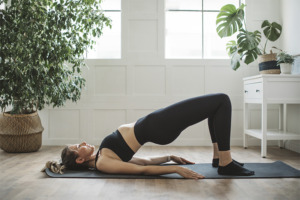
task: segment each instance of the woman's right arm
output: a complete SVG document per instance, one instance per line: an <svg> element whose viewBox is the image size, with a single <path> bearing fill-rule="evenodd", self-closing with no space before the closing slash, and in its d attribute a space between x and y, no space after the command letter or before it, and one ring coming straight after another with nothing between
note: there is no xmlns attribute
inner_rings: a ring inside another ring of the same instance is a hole
<svg viewBox="0 0 300 200"><path fill-rule="evenodd" d="M186 168L179 166L172 165L168 166L155 166L151 165L147 166L143 166L130 163L121 161L116 159L108 158L110 157L104 157L106 158L102 158L100 162L98 160L97 165L97 169L105 173L118 174L133 174L154 175L160 175L164 174L177 173L185 178L189 178L194 179L204 178L205 177L201 175L187 168Z"/></svg>

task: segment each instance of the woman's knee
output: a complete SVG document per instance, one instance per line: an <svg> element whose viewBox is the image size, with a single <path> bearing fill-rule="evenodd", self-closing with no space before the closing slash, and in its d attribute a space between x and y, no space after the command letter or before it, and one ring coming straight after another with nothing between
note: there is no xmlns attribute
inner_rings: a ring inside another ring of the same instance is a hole
<svg viewBox="0 0 300 200"><path fill-rule="evenodd" d="M229 100L230 102L230 99L228 95L224 93L215 93L214 95L218 97L219 98L223 99L225 101Z"/></svg>
<svg viewBox="0 0 300 200"><path fill-rule="evenodd" d="M231 102L230 98L227 94L223 93L218 93L216 94L221 101L223 103L231 106Z"/></svg>

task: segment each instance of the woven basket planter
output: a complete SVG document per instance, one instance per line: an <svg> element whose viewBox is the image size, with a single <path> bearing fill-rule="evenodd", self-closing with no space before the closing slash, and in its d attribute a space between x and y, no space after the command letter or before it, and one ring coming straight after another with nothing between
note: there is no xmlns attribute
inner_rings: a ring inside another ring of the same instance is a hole
<svg viewBox="0 0 300 200"><path fill-rule="evenodd" d="M6 113L0 114L0 148L5 151L11 153L32 152L37 151L41 147L42 141L42 133L44 129L42 126L41 121L37 112L30 114L13 115Z"/></svg>
<svg viewBox="0 0 300 200"><path fill-rule="evenodd" d="M276 57L277 54L276 53L272 53L270 54L258 55L258 59L259 67L260 74L279 74L281 73L280 68L281 67L277 64Z"/></svg>

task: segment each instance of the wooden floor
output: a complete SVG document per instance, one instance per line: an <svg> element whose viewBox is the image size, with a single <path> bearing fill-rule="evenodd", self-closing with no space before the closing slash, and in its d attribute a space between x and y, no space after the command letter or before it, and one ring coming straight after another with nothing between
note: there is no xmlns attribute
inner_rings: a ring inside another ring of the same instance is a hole
<svg viewBox="0 0 300 200"><path fill-rule="evenodd" d="M62 147L44 146L36 153L10 154L0 150L0 200L54 199L56 200L83 199L87 200L96 199L136 199L140 200L163 199L171 199L169 200L183 199L187 200L194 199L224 199L233 200L237 199L242 200L253 199L258 200L262 199L266 200L271 199L285 200L292 199L300 199L300 179L292 178L264 179L221 179L185 180L171 179L173 180L157 179L155 180L133 179L64 179L50 178L40 171L46 161L51 160L58 160ZM238 147L232 147L232 154L235 159L242 162L271 162L280 160L300 170L300 154L276 147L268 147L268 158L260 158L260 147L252 147L245 149ZM145 146L138 153L139 156L161 155L168 154L178 155L199 163L211 162L212 149L208 147L175 147L161 146L149 147Z"/></svg>

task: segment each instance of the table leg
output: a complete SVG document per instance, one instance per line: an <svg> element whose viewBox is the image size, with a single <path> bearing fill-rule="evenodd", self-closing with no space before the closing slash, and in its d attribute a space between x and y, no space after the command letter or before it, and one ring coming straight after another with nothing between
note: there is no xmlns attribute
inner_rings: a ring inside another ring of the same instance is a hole
<svg viewBox="0 0 300 200"><path fill-rule="evenodd" d="M283 108L283 104L280 104L279 107L279 127L278 128L279 130L283 130L282 125L283 121L282 118ZM280 148L284 148L284 141L283 140L279 140L278 143L278 145Z"/></svg>
<svg viewBox="0 0 300 200"><path fill-rule="evenodd" d="M261 126L262 135L261 142L261 155L264 159L266 157L267 153L267 105L266 103L262 103L262 117L261 121L262 119Z"/></svg>
<svg viewBox="0 0 300 200"><path fill-rule="evenodd" d="M249 126L248 122L249 122L248 118L249 114L248 115L249 111L248 110L249 108L247 103L244 103L244 126L243 141L243 146L245 149L248 148L248 143L247 138L248 140L246 133L245 134L246 128L247 130Z"/></svg>

